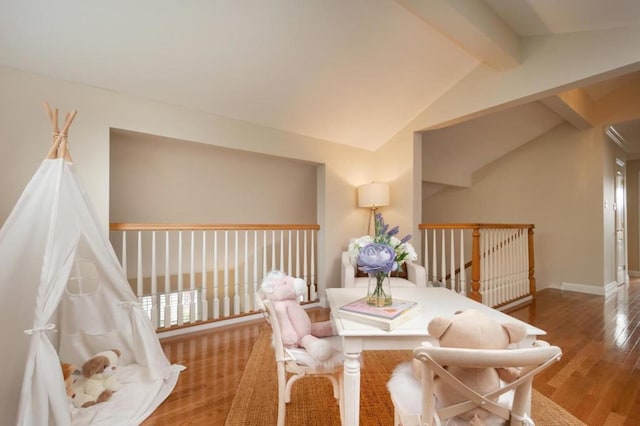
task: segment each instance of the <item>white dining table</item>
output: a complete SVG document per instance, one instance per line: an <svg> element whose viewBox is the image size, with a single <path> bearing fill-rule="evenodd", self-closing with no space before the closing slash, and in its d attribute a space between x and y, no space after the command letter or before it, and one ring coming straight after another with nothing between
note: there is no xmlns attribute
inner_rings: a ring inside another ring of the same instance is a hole
<svg viewBox="0 0 640 426"><path fill-rule="evenodd" d="M423 342L428 342L437 345L438 341L427 333L427 324L435 317L449 317L461 310L476 309L484 312L502 323L513 322L523 324L527 330L527 337L516 346L521 347L530 347L537 337L547 333L544 331L450 290L443 288L393 288L392 293L393 298L417 301L420 311L414 316L391 331L385 331L380 328L355 321L340 318L338 308L366 296L367 288L327 288L326 294L331 310L331 319L339 336L341 336L345 358L343 375L344 383L343 405L344 409L343 426L355 426L359 424L360 388L360 356L363 350L413 350Z"/></svg>

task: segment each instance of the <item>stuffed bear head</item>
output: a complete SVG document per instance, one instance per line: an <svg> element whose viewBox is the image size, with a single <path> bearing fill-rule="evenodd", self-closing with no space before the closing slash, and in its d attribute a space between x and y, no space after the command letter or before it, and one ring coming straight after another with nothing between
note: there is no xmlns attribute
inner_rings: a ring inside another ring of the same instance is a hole
<svg viewBox="0 0 640 426"><path fill-rule="evenodd" d="M112 376L116 371L118 364L118 360L121 354L120 350L115 349L104 351L96 354L82 365L82 376L86 378L90 378L101 373L104 377Z"/></svg>
<svg viewBox="0 0 640 426"><path fill-rule="evenodd" d="M428 331L431 336L438 339L441 347L480 349L506 349L510 344L520 342L527 334L525 327L519 323L500 324L489 316L477 310L470 309L463 311L459 311L450 318L436 317L432 319L428 325Z"/></svg>
<svg viewBox="0 0 640 426"><path fill-rule="evenodd" d="M262 282L261 287L269 299L273 301L280 300L296 300L303 295L307 288L304 280L299 278L295 278L287 275L280 271L274 270L269 273Z"/></svg>

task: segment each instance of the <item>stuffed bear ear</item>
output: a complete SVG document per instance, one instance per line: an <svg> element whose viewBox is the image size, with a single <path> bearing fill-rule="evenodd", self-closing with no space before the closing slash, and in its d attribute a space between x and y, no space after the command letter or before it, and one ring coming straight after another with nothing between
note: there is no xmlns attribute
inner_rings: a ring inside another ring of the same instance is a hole
<svg viewBox="0 0 640 426"><path fill-rule="evenodd" d="M293 281L295 292L297 296L304 295L306 292L307 288L305 280L300 278L295 278Z"/></svg>
<svg viewBox="0 0 640 426"><path fill-rule="evenodd" d="M527 336L527 332L525 326L521 324L515 323L508 323L502 325L509 337L509 343L516 343L522 340Z"/></svg>
<svg viewBox="0 0 640 426"><path fill-rule="evenodd" d="M435 317L428 323L428 332L431 336L439 339L447 330L451 324L451 319L442 317Z"/></svg>

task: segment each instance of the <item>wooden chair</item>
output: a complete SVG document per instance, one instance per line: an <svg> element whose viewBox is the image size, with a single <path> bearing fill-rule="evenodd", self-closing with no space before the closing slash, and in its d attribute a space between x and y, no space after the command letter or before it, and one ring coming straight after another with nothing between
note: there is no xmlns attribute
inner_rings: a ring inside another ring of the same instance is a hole
<svg viewBox="0 0 640 426"><path fill-rule="evenodd" d="M278 415L277 426L284 426L286 414L286 404L290 402L292 387L296 381L305 377L324 377L331 381L334 397L338 402L341 420L343 416L343 382L342 377L343 367L342 360L338 363L332 362L328 365L313 365L312 359L303 348L285 348L282 341L278 319L272 304L263 291L259 290L256 294L256 308L263 313L272 330L273 339L272 344L274 349L277 368L278 388ZM340 340L336 337L335 341L339 344Z"/></svg>
<svg viewBox="0 0 640 426"><path fill-rule="evenodd" d="M424 267L416 263L410 262L403 263L404 275L392 274L390 281L391 287L412 287L414 288L427 286L426 273ZM361 273L352 265L347 251L343 251L341 257L341 287L360 287L367 288L369 279L367 274Z"/></svg>
<svg viewBox="0 0 640 426"><path fill-rule="evenodd" d="M404 426L421 425L461 424L456 416L480 407L490 412L493 419L514 425L532 425L531 414L531 397L533 376L560 359L562 354L561 349L538 340L533 347L521 349L489 350L478 350L434 347L428 343L414 350L414 357L420 361L422 383L413 378L410 367L401 370L399 365L388 385L394 407L394 424ZM461 382L447 370L444 366L456 366L466 368L484 368L521 367L520 377L512 383L505 384L497 391L483 395L476 392ZM468 400L448 407L437 406L434 390L434 380L436 376ZM406 389L412 386L417 387L419 396L413 401L408 401ZM498 399L512 390L511 395ZM392 380L400 380L393 384Z"/></svg>

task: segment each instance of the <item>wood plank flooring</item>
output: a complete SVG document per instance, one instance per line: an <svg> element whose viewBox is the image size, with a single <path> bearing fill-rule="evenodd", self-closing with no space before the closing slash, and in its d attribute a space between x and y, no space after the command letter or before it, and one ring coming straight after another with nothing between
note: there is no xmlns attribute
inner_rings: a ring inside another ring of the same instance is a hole
<svg viewBox="0 0 640 426"><path fill-rule="evenodd" d="M531 305L509 312L513 316L548 331L545 340L562 347L563 359L536 377L534 387L590 426L640 425L640 279L618 288L616 294L606 299L600 296L546 289L539 292ZM170 361L189 366L182 374L172 395L144 422L143 426L170 425L223 425L252 347L264 322L254 321L249 323L162 340L162 345ZM327 309L316 308L308 311L314 321L328 319Z"/></svg>

